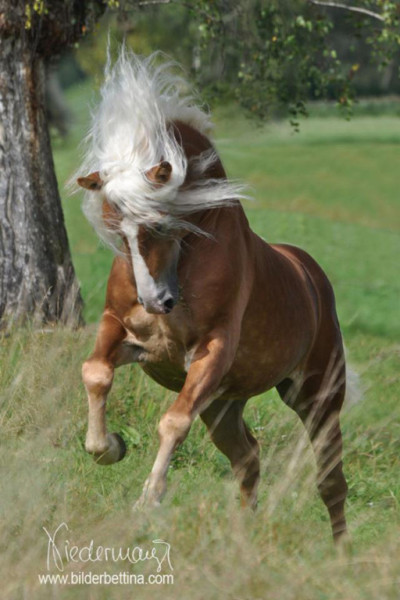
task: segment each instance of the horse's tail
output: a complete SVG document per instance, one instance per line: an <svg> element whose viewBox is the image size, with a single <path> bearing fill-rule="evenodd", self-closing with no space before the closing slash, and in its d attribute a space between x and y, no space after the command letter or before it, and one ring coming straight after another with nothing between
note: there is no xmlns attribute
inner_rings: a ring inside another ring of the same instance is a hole
<svg viewBox="0 0 400 600"><path fill-rule="evenodd" d="M364 392L362 382L359 374L357 371L347 364L346 367L346 391L345 395L344 406L348 409L357 404L363 400Z"/></svg>

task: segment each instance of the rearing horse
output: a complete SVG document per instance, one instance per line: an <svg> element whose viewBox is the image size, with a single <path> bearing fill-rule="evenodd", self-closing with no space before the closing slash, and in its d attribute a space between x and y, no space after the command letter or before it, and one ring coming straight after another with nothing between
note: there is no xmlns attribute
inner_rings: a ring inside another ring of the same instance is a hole
<svg viewBox="0 0 400 600"><path fill-rule="evenodd" d="M242 505L256 506L259 477L259 446L242 418L247 399L275 386L283 400L297 413L307 429L316 454L319 492L329 512L335 540L346 531L344 509L347 487L342 470L342 441L339 416L345 393L345 367L342 342L331 285L321 268L304 250L288 245L269 245L252 231L239 201L240 188L229 180L208 136L208 116L182 94L183 82L172 74L169 65L155 66L154 57L142 61L123 50L114 67L108 66L100 104L89 135L89 148L84 168L90 174L77 180L87 190L84 210L101 237L117 249L108 284L105 306L93 355L83 364L83 379L89 399L89 421L85 448L101 464L111 464L125 457L125 445L119 434L107 433L105 415L106 399L112 384L115 367L136 361L159 384L180 393L159 422L159 451L138 503L159 504L166 489L167 470L174 450L184 441L196 416L201 416L216 446L227 456L240 483Z"/></svg>

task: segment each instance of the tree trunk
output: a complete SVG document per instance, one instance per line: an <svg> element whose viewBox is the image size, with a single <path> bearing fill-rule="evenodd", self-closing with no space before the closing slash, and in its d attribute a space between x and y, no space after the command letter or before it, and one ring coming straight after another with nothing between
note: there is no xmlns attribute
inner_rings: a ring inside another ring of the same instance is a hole
<svg viewBox="0 0 400 600"><path fill-rule="evenodd" d="M78 322L81 317L82 302L71 259L54 169L49 136L45 113L45 78L44 59L33 51L24 35L10 36L0 36L0 315L3 325L20 320L29 315L39 322L61 321L67 323Z"/></svg>

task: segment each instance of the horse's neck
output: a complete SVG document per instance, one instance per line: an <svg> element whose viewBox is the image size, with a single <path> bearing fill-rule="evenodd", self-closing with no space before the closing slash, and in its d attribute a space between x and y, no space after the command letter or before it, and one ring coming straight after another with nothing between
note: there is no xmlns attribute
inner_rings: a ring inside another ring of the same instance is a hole
<svg viewBox="0 0 400 600"><path fill-rule="evenodd" d="M215 249L215 242L218 242L218 248L222 244L223 246L240 244L239 239L245 239L247 244L251 245L251 239L254 235L250 228L247 218L239 201L238 204L226 207L213 208L196 212L188 216L187 220L205 235L194 233L189 231L185 237L185 247L196 249L198 245L209 244Z"/></svg>
<svg viewBox="0 0 400 600"><path fill-rule="evenodd" d="M188 160L188 169L186 179L184 185L190 185L199 177L197 171L195 173L191 167L191 161L203 153L203 152L214 151L217 159L211 164L205 172L201 174L201 179L226 179L226 173L218 154L209 138L190 125L177 120L173 123L175 138L182 147ZM215 236L218 229L229 221L230 222L234 221L241 224L244 229L248 228L248 222L240 202L239 204L229 207L225 207L215 208L199 211L189 216L188 220L201 229Z"/></svg>
<svg viewBox="0 0 400 600"><path fill-rule="evenodd" d="M206 136L190 125L179 121L174 121L173 125L175 137L178 142L182 147L188 160L188 167L186 179L184 185L190 185L198 176L191 167L191 161L202 154L203 152L214 151L217 158L201 176L202 179L208 178L217 179L222 179L226 178L226 173L223 166L213 145Z"/></svg>

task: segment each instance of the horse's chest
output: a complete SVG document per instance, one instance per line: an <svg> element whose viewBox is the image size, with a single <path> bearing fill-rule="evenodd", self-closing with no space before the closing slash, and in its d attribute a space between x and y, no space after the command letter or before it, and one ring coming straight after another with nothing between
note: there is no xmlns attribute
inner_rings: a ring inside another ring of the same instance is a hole
<svg viewBox="0 0 400 600"><path fill-rule="evenodd" d="M165 320L156 315L151 315L142 311L139 315L127 316L124 320L127 331L127 335L125 340L125 344L136 349L137 358L138 362L149 363L163 363L167 362L174 365L180 366L184 364L185 351L181 340L171 328Z"/></svg>

